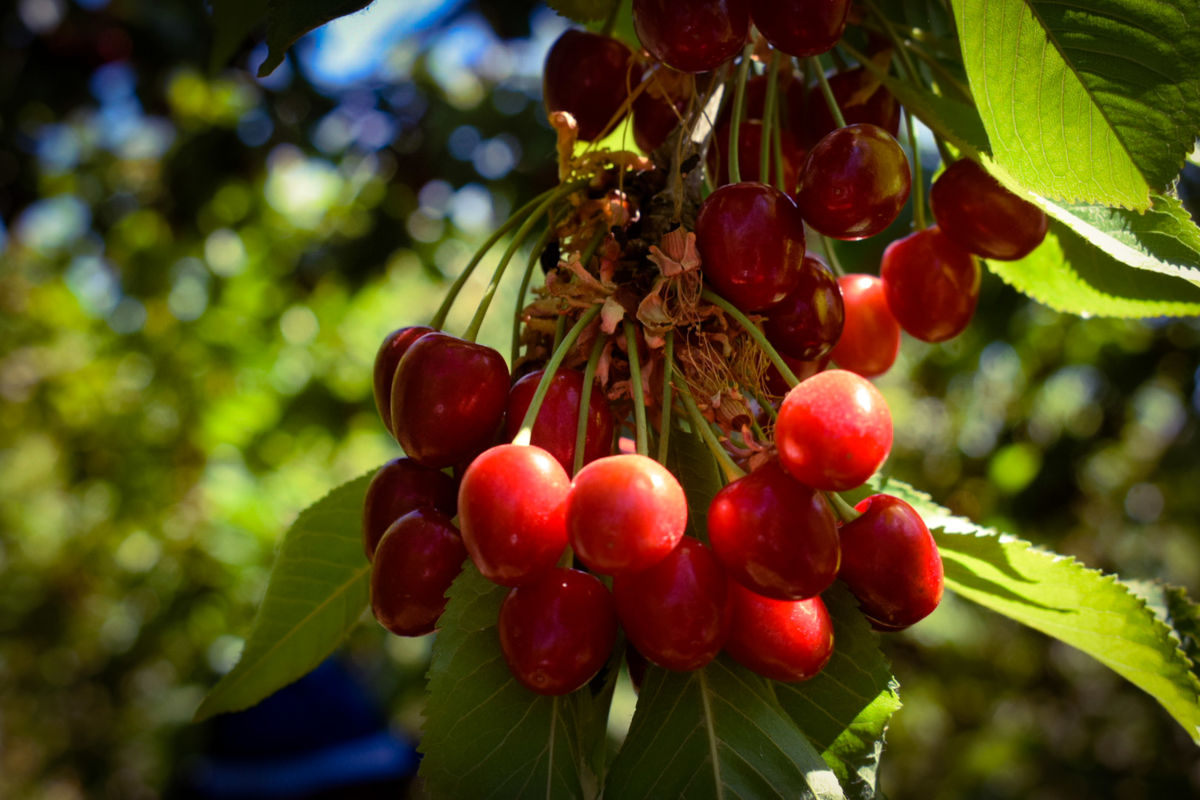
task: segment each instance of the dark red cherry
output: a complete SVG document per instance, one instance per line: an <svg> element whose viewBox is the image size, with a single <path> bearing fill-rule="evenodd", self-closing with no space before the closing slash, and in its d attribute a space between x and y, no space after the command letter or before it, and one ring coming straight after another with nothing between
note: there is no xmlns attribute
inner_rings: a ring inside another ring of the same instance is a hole
<svg viewBox="0 0 1200 800"><path fill-rule="evenodd" d="M457 515L457 486L452 478L439 470L424 466L409 458L397 458L385 464L376 472L366 491L363 510L364 551L371 561L379 541L394 521L415 509L425 507L433 508L452 518Z"/></svg>
<svg viewBox="0 0 1200 800"><path fill-rule="evenodd" d="M730 656L753 671L770 679L784 681L799 681L814 677L825 665L833 653L834 641L832 621L820 595L804 600L777 600L756 594L736 581L729 580L732 609L732 617L726 649Z"/></svg>
<svg viewBox="0 0 1200 800"><path fill-rule="evenodd" d="M576 370L560 368L555 372L532 430L531 444L542 448L551 453L570 475L573 470L578 419L581 402L584 375ZM583 461L586 464L611 453L615 424L606 395L594 384L589 395L588 419ZM506 435L510 440L516 436L545 370L538 370L524 376L513 385L509 395L506 418Z"/></svg>
<svg viewBox="0 0 1200 800"><path fill-rule="evenodd" d="M877 276L862 274L840 276L838 281L844 303L845 319L841 335L831 354L832 359L839 367L869 378L883 374L892 366L898 354L901 342L900 327L888 306L882 281Z"/></svg>
<svg viewBox="0 0 1200 800"><path fill-rule="evenodd" d="M741 123L738 142L739 168L743 181L755 181L774 184L775 169L774 150L770 152L769 173L765 181L760 174L763 125L762 120L748 120ZM709 175L714 177L718 186L729 183L729 147L730 127L727 123L720 126L708 151L707 164ZM800 149L790 131L780 130L780 147L784 164L784 186L790 188L795 187L798 181L800 167L804 160L804 151Z"/></svg>
<svg viewBox="0 0 1200 800"><path fill-rule="evenodd" d="M829 76L828 82L847 125L862 123L876 125L895 137L899 134L900 107L895 98L872 73L859 66ZM838 127L819 87L814 83L808 87L804 103L788 103L792 126L802 147L810 147Z"/></svg>
<svg viewBox="0 0 1200 800"><path fill-rule="evenodd" d="M422 336L435 330L426 326L409 326L391 332L384 340L377 352L373 373L373 389L376 406L388 431L392 433L391 418L391 388L397 366L400 360L411 345Z"/></svg>
<svg viewBox="0 0 1200 800"><path fill-rule="evenodd" d="M727 300L744 311L759 311L782 301L797 285L805 252L804 221L795 204L787 195L763 183L744 182L720 187L704 201L697 217L695 229L704 278Z"/></svg>
<svg viewBox="0 0 1200 800"><path fill-rule="evenodd" d="M981 269L975 256L963 249L943 233L937 225L892 242L885 250L881 262L880 272L889 308L901 327L912 336L927 342L941 342L955 337L967 327L975 311L981 284Z"/></svg>
<svg viewBox="0 0 1200 800"><path fill-rule="evenodd" d="M379 543L372 566L370 580L370 597L373 614L383 627L396 635L417 636L432 632L447 603L446 593L461 570L467 554L459 535L448 516L429 508L419 508L401 517L390 526Z"/></svg>
<svg viewBox="0 0 1200 800"><path fill-rule="evenodd" d="M720 652L728 633L729 611L725 574L713 553L698 540L685 537L667 557L645 570L614 576L613 591L619 620L630 641L647 659L668 669L689 670L704 666Z"/></svg>
<svg viewBox="0 0 1200 800"><path fill-rule="evenodd" d="M857 240L879 233L894 221L907 200L912 185L909 164L901 147L891 135L875 125L854 124L834 131L820 140L809 153L804 164L796 199L805 221L818 231L838 239Z"/></svg>
<svg viewBox="0 0 1200 800"><path fill-rule="evenodd" d="M692 76L661 68L656 72L646 88L634 101L632 110L634 139L639 148L648 153L652 152L662 144L685 116L694 89Z"/></svg>
<svg viewBox="0 0 1200 800"><path fill-rule="evenodd" d="M836 278L822 260L814 255L806 254L801 266L799 284L781 302L767 310L764 331L771 344L782 354L804 361L815 361L828 354L841 335L844 317L843 300Z"/></svg>
<svg viewBox="0 0 1200 800"><path fill-rule="evenodd" d="M712 548L731 577L757 593L769 597L795 600L814 596L825 590L837 577L840 551L835 516L822 494L798 482L785 472L776 460L771 460L751 473L728 484L713 499L708 509L707 526Z"/></svg>
<svg viewBox="0 0 1200 800"><path fill-rule="evenodd" d="M627 99L631 89L640 83L642 71L629 48L617 39L600 34L571 29L564 32L549 50L543 72L543 96L547 111L568 111L578 123L578 135L581 140L590 141L599 137L608 127Z"/></svg>
<svg viewBox="0 0 1200 800"><path fill-rule="evenodd" d="M632 12L635 31L641 43L656 59L677 70L693 73L705 72L714 69L738 54L744 46L749 33L749 12L745 0L633 0Z"/></svg>
<svg viewBox="0 0 1200 800"><path fill-rule="evenodd" d="M982 257L1003 260L1015 260L1025 257L1044 240L1048 225L1047 217L1040 209L1009 191L977 163L968 159L961 159L952 164L934 181L930 195L930 206L942 232L967 251Z"/></svg>
<svg viewBox="0 0 1200 800"><path fill-rule="evenodd" d="M546 695L566 694L583 686L596 674L609 658L617 634L617 617L611 592L594 576L577 570L556 568L532 582L512 589L502 604L498 621L498 631L502 653L514 677L533 692Z"/></svg>
<svg viewBox="0 0 1200 800"><path fill-rule="evenodd" d="M878 629L898 630L913 624L931 613L940 602L944 583L943 565L934 539L918 513L903 500L886 494L876 494L855 505L861 516L843 525L840 531L843 554L840 577L857 597L862 610Z"/></svg>
<svg viewBox="0 0 1200 800"><path fill-rule="evenodd" d="M509 390L509 373L503 357L494 349L435 331L421 337L409 349L397 367L391 391L393 429L398 442L409 456L426 465L441 468L467 459L489 446L500 428Z"/></svg>
<svg viewBox="0 0 1200 800"><path fill-rule="evenodd" d="M798 381L802 381L826 368L829 360L828 355L815 361L804 361L780 354L782 358L796 377ZM780 396L786 395L791 387L772 363L768 365L765 380L766 389L773 395Z"/></svg>
<svg viewBox="0 0 1200 800"><path fill-rule="evenodd" d="M750 12L753 23L772 46L787 54L800 57L816 55L830 51L842 36L849 8L849 0L749 0Z"/></svg>

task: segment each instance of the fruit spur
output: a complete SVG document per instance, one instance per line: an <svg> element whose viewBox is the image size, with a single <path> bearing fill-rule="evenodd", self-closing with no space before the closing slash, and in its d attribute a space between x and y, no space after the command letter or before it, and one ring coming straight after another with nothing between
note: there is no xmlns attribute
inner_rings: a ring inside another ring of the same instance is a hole
<svg viewBox="0 0 1200 800"><path fill-rule="evenodd" d="M980 292L979 259L1027 253L1045 233L1045 220L970 161L952 164L931 189L937 225L926 226L923 191L897 138L899 107L875 74L891 66L892 48L871 38L859 63L827 74L818 56L843 41L848 4L823 3L824 19L796 26L785 3L708 3L680 17L672 3L635 0L632 9L640 50L602 33L569 30L549 50L544 77L545 110L557 137L558 181L499 227L454 283L431 323L389 333L376 354L374 385L379 414L405 454L381 468L369 486L363 514L364 550L372 562L371 605L378 622L398 636L434 632L456 575L468 568L509 590L496 620L497 645L516 680L536 693L565 694L584 686L623 646L630 660L682 671L700 668L722 653L769 679L800 682L820 672L837 645L822 593L841 580L877 631L903 630L934 611L942 595L943 567L932 535L913 508L897 497L877 493L852 504L838 493L861 489L888 459L893 423L884 397L869 380L892 367L904 332L930 343L951 339L968 325ZM859 240L887 230L911 200L915 230L887 246L878 274L842 275L832 240ZM457 334L444 329L449 308L486 252L505 247L468 329ZM507 356L474 340L491 311L512 316L512 349ZM513 261L523 270L516 308L492 309L492 298ZM689 461L708 459L715 486L682 485L705 471ZM909 154L918 143L908 118Z"/></svg>

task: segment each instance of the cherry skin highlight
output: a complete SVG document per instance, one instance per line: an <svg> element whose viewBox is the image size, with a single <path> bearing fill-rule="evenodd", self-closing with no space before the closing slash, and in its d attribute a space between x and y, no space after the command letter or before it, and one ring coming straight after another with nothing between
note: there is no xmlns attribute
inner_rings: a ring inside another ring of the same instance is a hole
<svg viewBox="0 0 1200 800"><path fill-rule="evenodd" d="M584 376L580 371L560 368L555 372L533 427L530 443L551 453L569 475L573 470L578 417L581 404ZM615 424L606 395L594 384L589 394L588 418L584 450L583 465L611 453ZM537 370L525 375L513 385L509 395L506 418L506 437L511 440L516 436L545 370Z"/></svg>
<svg viewBox="0 0 1200 800"><path fill-rule="evenodd" d="M630 89L641 82L641 68L634 60L632 52L620 40L600 34L571 29L564 32L549 49L543 73L543 96L547 112L564 111L571 113L578 125L578 135L581 140L590 141L599 137L627 99Z"/></svg>
<svg viewBox="0 0 1200 800"><path fill-rule="evenodd" d="M729 583L732 608L730 633L725 650L737 661L753 671L769 679L792 682L805 680L818 674L832 655L834 644L832 621L820 596L798 601L772 599L758 595L732 579Z"/></svg>
<svg viewBox="0 0 1200 800"><path fill-rule="evenodd" d="M635 31L641 44L659 61L679 71L693 73L708 72L729 60L740 52L748 37L750 20L745 0L694 0L684 3L673 0L633 0L632 11Z"/></svg>
<svg viewBox="0 0 1200 800"><path fill-rule="evenodd" d="M952 164L934 181L930 195L930 206L939 227L943 233L964 249L978 256L1000 260L1016 260L1028 255L1044 240L1048 227L1047 217L1040 209L1009 191L977 163L968 159L960 159Z"/></svg>
<svg viewBox="0 0 1200 800"><path fill-rule="evenodd" d="M373 561L370 579L370 598L373 614L383 627L396 635L417 636L432 632L447 603L446 592L460 572L467 555L462 541L448 516L431 508L419 508L401 517L390 526L380 541Z"/></svg>
<svg viewBox="0 0 1200 800"><path fill-rule="evenodd" d="M798 284L784 299L766 312L764 331L769 341L781 354L804 361L818 360L830 352L842 333L845 313L842 294L836 279L822 260L815 255L806 255L802 262Z"/></svg>
<svg viewBox="0 0 1200 800"><path fill-rule="evenodd" d="M413 510L424 507L433 508L452 518L457 515L457 487L453 478L438 470L424 466L409 458L397 458L385 464L378 470L368 486L364 499L363 516L364 549L368 560L372 560L379 541L393 522Z"/></svg>
<svg viewBox="0 0 1200 800"><path fill-rule="evenodd" d="M385 338L376 355L373 372L373 393L377 409L388 431L392 434L391 415L391 389L395 373L400 360L414 342L427 333L431 333L435 329L425 326L410 326L393 331Z"/></svg>
<svg viewBox="0 0 1200 800"><path fill-rule="evenodd" d="M840 39L844 30L849 6L849 0L749 0L751 18L755 26L773 47L792 56L803 57L817 55L829 51Z"/></svg>
<svg viewBox="0 0 1200 800"><path fill-rule="evenodd" d="M981 269L976 257L959 246L942 232L939 227L933 226L893 242L885 249L881 262L880 272L889 308L901 327L909 334L923 341L934 343L949 340L964 331L975 313L981 282Z"/></svg>
<svg viewBox="0 0 1200 800"><path fill-rule="evenodd" d="M831 353L832 359L839 367L869 378L883 374L892 366L899 352L901 341L901 329L888 305L882 281L877 276L862 274L843 275L838 280L844 303L844 323L841 335Z"/></svg>

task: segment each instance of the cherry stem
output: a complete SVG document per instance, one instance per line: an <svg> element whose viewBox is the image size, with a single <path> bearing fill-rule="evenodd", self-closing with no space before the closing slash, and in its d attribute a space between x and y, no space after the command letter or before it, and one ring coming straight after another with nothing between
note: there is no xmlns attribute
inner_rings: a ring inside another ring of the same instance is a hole
<svg viewBox="0 0 1200 800"><path fill-rule="evenodd" d="M593 345L585 368L576 433L572 475L578 474L583 465L587 436L588 418L590 410L590 397L599 359L606 341L604 337L597 335Z"/></svg>
<svg viewBox="0 0 1200 800"><path fill-rule="evenodd" d="M634 402L634 407L636 442L636 448L638 455L649 456L645 401L636 334L632 321L627 318L623 322L623 327L631 376L631 385Z"/></svg>
<svg viewBox="0 0 1200 800"><path fill-rule="evenodd" d="M555 333L551 349L552 353L557 350L563 338L566 328L566 318L564 313L560 312L559 316L556 320Z"/></svg>
<svg viewBox="0 0 1200 800"><path fill-rule="evenodd" d="M510 366L515 366L519 355L520 337L520 330L525 299L533 271L554 232L554 225L551 223L531 252L516 297L516 305L513 316L513 323Z"/></svg>
<svg viewBox="0 0 1200 800"><path fill-rule="evenodd" d="M613 30L614 30L621 4L616 0L612 0L612 7L601 29L601 33L607 36L611 36Z"/></svg>
<svg viewBox="0 0 1200 800"><path fill-rule="evenodd" d="M934 132L934 139L940 156L945 166L949 166L958 159L950 152L949 147L945 140Z"/></svg>
<svg viewBox="0 0 1200 800"><path fill-rule="evenodd" d="M861 512L859 512L836 492L828 491L824 493L832 508L839 518L844 523L849 523L861 516Z"/></svg>
<svg viewBox="0 0 1200 800"><path fill-rule="evenodd" d="M824 70L816 56L809 56L807 61L810 69L815 75L823 96L837 127L841 128L846 126L846 122L826 77Z"/></svg>
<svg viewBox="0 0 1200 800"><path fill-rule="evenodd" d="M738 68L734 101L732 112L729 142L729 175L731 183L740 183L741 179L738 151L739 134L743 111L749 67L753 51L753 44L749 43L743 50L741 63Z"/></svg>
<svg viewBox="0 0 1200 800"><path fill-rule="evenodd" d="M762 331L739 310L726 300L708 289L704 289L701 294L702 298L719 307L735 319L749 334L777 368L790 387L796 385L799 381L791 369L768 341Z"/></svg>
<svg viewBox="0 0 1200 800"><path fill-rule="evenodd" d="M836 252L832 238L820 233L823 249L835 276L842 277L845 273Z"/></svg>
<svg viewBox="0 0 1200 800"><path fill-rule="evenodd" d="M794 187L785 186L785 177L784 162L782 150L782 124L775 124L772 133L771 139L774 161L774 186L789 195ZM779 109L777 106L774 111L776 119L779 115Z"/></svg>
<svg viewBox="0 0 1200 800"><path fill-rule="evenodd" d="M674 328L667 332L665 340L663 367L664 370L662 400L658 446L658 461L665 464L667 460L669 436L671 425L672 401L672 387L674 348Z"/></svg>
<svg viewBox="0 0 1200 800"><path fill-rule="evenodd" d="M769 182L770 169L771 145L777 123L776 116L776 94L778 83L778 70L780 57L778 51L773 51L767 77L766 93L760 142L760 154L759 175L762 182Z"/></svg>
<svg viewBox="0 0 1200 800"><path fill-rule="evenodd" d="M920 80L918 71L908 52L908 48L896 32L890 21L872 0L867 0L867 5L872 14L877 18L886 36L890 39L898 54L910 81L916 83ZM848 49L847 51L861 62L861 58Z"/></svg>
<svg viewBox="0 0 1200 800"><path fill-rule="evenodd" d="M689 390L681 392L681 396L695 430L700 435L720 466L728 482L732 482L742 477L746 474L733 460L721 444L713 432L710 424L703 416Z"/></svg>
<svg viewBox="0 0 1200 800"><path fill-rule="evenodd" d="M924 230L927 226L924 203L924 175L921 161L919 144L913 116L906 109L905 114L907 133L912 158L913 182L913 219L916 230Z"/></svg>
<svg viewBox="0 0 1200 800"><path fill-rule="evenodd" d="M542 376L521 424L520 429L511 443L521 445L528 445L531 439L532 429L556 371L582 331L600 313L601 305L595 305L588 309L572 327L554 351L546 365Z"/></svg>

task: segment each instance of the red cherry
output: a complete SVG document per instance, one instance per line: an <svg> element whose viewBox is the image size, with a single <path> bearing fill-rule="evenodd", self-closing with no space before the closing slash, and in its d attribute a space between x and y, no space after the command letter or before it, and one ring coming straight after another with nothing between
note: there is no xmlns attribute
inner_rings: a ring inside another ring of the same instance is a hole
<svg viewBox="0 0 1200 800"><path fill-rule="evenodd" d="M780 303L767 310L764 331L771 344L782 354L805 361L814 361L828 354L841 335L844 316L843 299L837 281L830 270L819 257L806 254L801 266L799 283Z"/></svg>
<svg viewBox="0 0 1200 800"><path fill-rule="evenodd" d="M763 180L760 173L763 124L761 120L751 119L742 122L739 131L738 153L739 157L739 170L744 181L755 181L773 184L775 171L773 150L767 180ZM708 151L707 168L710 176L714 176L718 185L729 183L729 149L730 125L726 123L718 127L713 142ZM780 142L784 165L784 187L795 187L799 179L800 167L804 160L804 151L799 147L789 130L780 130Z"/></svg>
<svg viewBox="0 0 1200 800"><path fill-rule="evenodd" d="M685 116L693 89L692 78L667 70L658 70L645 90L634 101L632 110L634 139L639 148L648 153L652 152L662 144Z"/></svg>
<svg viewBox="0 0 1200 800"><path fill-rule="evenodd" d="M912 336L926 342L941 342L955 337L967 327L975 311L981 284L981 270L977 258L957 245L937 227L933 226L893 242L885 249L881 262L880 273L889 308L901 327Z"/></svg>
<svg viewBox="0 0 1200 800"><path fill-rule="evenodd" d="M635 31L642 45L659 61L682 72L699 73L713 69L739 54L749 34L749 12L744 0L691 0L683 4L675 0L633 0L632 11Z"/></svg>
<svg viewBox="0 0 1200 800"><path fill-rule="evenodd" d="M404 515L391 525L379 543L372 566L370 580L370 597L373 614L383 627L396 635L417 636L432 632L447 603L445 595L460 571L467 555L463 542L448 516L429 508L419 508Z"/></svg>
<svg viewBox="0 0 1200 800"><path fill-rule="evenodd" d="M711 546L731 577L759 594L777 599L795 600L814 596L825 590L837 577L839 561L839 544L835 517L824 497L818 492L796 481L773 459L750 474L728 484L713 499L708 509L707 525Z"/></svg>
<svg viewBox="0 0 1200 800"><path fill-rule="evenodd" d="M685 537L668 556L645 570L617 575L613 580L613 591L619 620L629 639L641 654L658 665L675 670L690 670L700 668L716 657L724 644L728 632L729 612L725 574L713 553L698 540Z"/></svg>
<svg viewBox="0 0 1200 800"><path fill-rule="evenodd" d="M677 546L684 534L687 518L686 498L678 481L665 467L645 456L621 454L602 458L584 467L575 477L568 497L566 514L568 537L577 557L592 571L607 574L635 571L648 568L664 558Z"/></svg>
<svg viewBox="0 0 1200 800"><path fill-rule="evenodd" d="M464 472L459 491L459 519L464 542L472 560L483 576L500 585L515 586L532 579L554 566L566 548L565 505L571 483L567 474L551 454L538 447L506 444L493 447L479 455Z"/></svg>
<svg viewBox="0 0 1200 800"><path fill-rule="evenodd" d="M509 375L503 357L494 349L435 331L421 337L408 350L397 366L391 393L393 430L398 441L408 455L426 465L441 468L469 458L491 444L501 424L509 390Z"/></svg>
<svg viewBox="0 0 1200 800"><path fill-rule="evenodd" d="M498 630L502 653L514 677L533 692L546 695L566 694L583 686L596 674L609 658L617 634L617 619L612 594L595 576L577 570L556 568L535 581L512 589L503 602L499 613Z"/></svg>
<svg viewBox="0 0 1200 800"><path fill-rule="evenodd" d="M544 449L552 454L569 474L573 471L577 426L583 386L583 373L568 369L558 369L552 379L532 430L531 444ZM594 384L590 392L588 418L583 463L586 464L611 453L615 424L606 395ZM516 436L545 370L538 370L524 376L513 385L509 395L506 419L506 435L510 440Z"/></svg>
<svg viewBox="0 0 1200 800"><path fill-rule="evenodd" d="M619 40L605 35L572 29L564 32L549 50L543 72L543 95L547 111L568 111L578 123L578 135L581 140L590 141L599 137L627 99L630 89L641 82L641 67L634 62L632 52Z"/></svg>
<svg viewBox="0 0 1200 800"><path fill-rule="evenodd" d="M829 76L828 82L847 125L866 123L878 126L895 138L899 133L900 107L895 98L882 83L863 67L859 66ZM806 147L810 147L837 127L824 96L816 83L808 87L804 103L789 103L790 120L800 143Z"/></svg>
<svg viewBox="0 0 1200 800"><path fill-rule="evenodd" d="M903 500L886 494L877 494L863 500L854 507L862 515L843 525L840 531L843 555L840 577L859 600L861 609L878 629L898 630L911 625L929 615L940 603L944 582L943 565L934 539L918 513Z"/></svg>
<svg viewBox="0 0 1200 800"><path fill-rule="evenodd" d="M1001 260L1015 260L1025 257L1044 240L1048 226L1047 216L1040 209L1009 191L977 163L968 159L961 159L952 164L934 181L930 195L930 206L941 230L961 247L978 256Z"/></svg>
<svg viewBox="0 0 1200 800"><path fill-rule="evenodd" d="M796 199L804 220L816 230L838 239L857 240L879 233L894 221L907 200L911 186L911 174L906 156L894 138L880 127L867 124L856 124L835 130L820 140L808 154L802 172Z"/></svg>
<svg viewBox="0 0 1200 800"><path fill-rule="evenodd" d="M376 355L373 372L373 388L375 403L386 428L392 433L391 418L391 389L396 369L400 360L414 342L422 336L435 330L426 326L410 326L393 331L385 338Z"/></svg>
<svg viewBox="0 0 1200 800"><path fill-rule="evenodd" d="M849 0L749 0L750 12L753 23L772 46L789 55L801 57L812 56L827 52L840 40L844 29L849 8Z"/></svg>
<svg viewBox="0 0 1200 800"><path fill-rule="evenodd" d="M901 342L900 327L888 306L882 281L876 276L861 274L844 275L838 279L844 303L845 319L841 335L832 351L831 358L839 367L869 378L883 374L892 366L898 354Z"/></svg>
<svg viewBox="0 0 1200 800"><path fill-rule="evenodd" d="M780 302L797 285L805 252L804 221L792 200L785 194L763 183L744 182L720 187L704 201L697 217L695 228L704 277L723 297L743 311L758 311Z"/></svg>
<svg viewBox="0 0 1200 800"><path fill-rule="evenodd" d="M825 666L832 654L834 642L832 622L821 596L796 601L772 599L759 595L731 580L728 587L731 595L732 617L726 651L736 660L753 671L770 679L784 681L800 681L813 677Z"/></svg>
<svg viewBox="0 0 1200 800"><path fill-rule="evenodd" d="M372 559L379 541L393 522L414 509L425 507L434 508L452 518L457 515L457 487L453 478L438 470L424 466L409 458L397 458L385 464L376 472L366 491L363 510L364 547L368 560Z"/></svg>
<svg viewBox="0 0 1200 800"><path fill-rule="evenodd" d="M797 384L783 400L776 423L775 438L781 464L792 476L805 485L821 490L840 491L860 486L882 465L890 451L893 433L890 412L882 395L869 381L854 373L843 370L827 370Z"/></svg>

